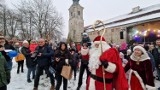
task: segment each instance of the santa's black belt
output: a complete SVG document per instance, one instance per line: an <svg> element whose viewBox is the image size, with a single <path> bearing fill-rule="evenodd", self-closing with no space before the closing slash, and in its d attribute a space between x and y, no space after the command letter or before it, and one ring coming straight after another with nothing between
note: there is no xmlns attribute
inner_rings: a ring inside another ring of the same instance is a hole
<svg viewBox="0 0 160 90"><path fill-rule="evenodd" d="M103 83L104 82L103 78L97 76L92 74L90 74L90 77L93 78L93 79ZM113 79L111 79L105 78L105 83L112 83Z"/></svg>

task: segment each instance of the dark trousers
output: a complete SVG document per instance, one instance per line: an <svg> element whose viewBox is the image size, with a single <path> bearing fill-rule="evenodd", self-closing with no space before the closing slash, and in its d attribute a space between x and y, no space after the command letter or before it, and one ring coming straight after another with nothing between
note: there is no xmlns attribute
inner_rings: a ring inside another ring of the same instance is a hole
<svg viewBox="0 0 160 90"><path fill-rule="evenodd" d="M35 76L35 74L36 66L32 66L34 67L28 67L27 78L28 79L30 79L31 72L32 74L32 78L36 77Z"/></svg>
<svg viewBox="0 0 160 90"><path fill-rule="evenodd" d="M72 69L74 73L74 78L76 78L77 68L77 66L72 66Z"/></svg>
<svg viewBox="0 0 160 90"><path fill-rule="evenodd" d="M60 87L62 83L62 77L63 79L63 90L67 90L67 79L66 79L59 74L56 74L57 85L56 86L56 90L60 90Z"/></svg>
<svg viewBox="0 0 160 90"><path fill-rule="evenodd" d="M39 84L39 80L41 75L41 71L42 73L44 69L45 70L49 76L50 78L51 85L55 86L54 85L54 78L53 73L52 75L49 71L49 66L45 66L41 67L37 66L35 79L34 83L34 87L36 87L37 88Z"/></svg>
<svg viewBox="0 0 160 90"><path fill-rule="evenodd" d="M16 62L18 63L17 73L19 73L21 67L21 72L23 72L23 68L24 60Z"/></svg>
<svg viewBox="0 0 160 90"><path fill-rule="evenodd" d="M88 64L84 64L82 63L80 68L79 79L78 83L78 87L81 87L82 83L83 76L85 69L87 73L87 79L90 73L88 68ZM86 82L87 84L87 80L86 78Z"/></svg>
<svg viewBox="0 0 160 90"><path fill-rule="evenodd" d="M160 81L160 69L158 67L157 69L157 75Z"/></svg>
<svg viewBox="0 0 160 90"><path fill-rule="evenodd" d="M0 90L7 90L7 86L6 85L1 87L0 86Z"/></svg>

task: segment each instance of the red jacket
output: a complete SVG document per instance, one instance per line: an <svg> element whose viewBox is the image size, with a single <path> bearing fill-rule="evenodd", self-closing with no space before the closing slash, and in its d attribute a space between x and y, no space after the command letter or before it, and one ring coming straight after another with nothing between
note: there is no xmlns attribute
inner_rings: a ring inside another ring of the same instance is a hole
<svg viewBox="0 0 160 90"><path fill-rule="evenodd" d="M31 52L34 52L36 47L39 45L37 44L30 44L30 47L29 48Z"/></svg>

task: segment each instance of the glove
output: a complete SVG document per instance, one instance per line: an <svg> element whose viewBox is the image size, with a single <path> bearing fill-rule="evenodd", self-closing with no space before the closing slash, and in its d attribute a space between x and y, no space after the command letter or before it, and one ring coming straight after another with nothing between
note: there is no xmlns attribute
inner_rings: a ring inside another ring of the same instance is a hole
<svg viewBox="0 0 160 90"><path fill-rule="evenodd" d="M104 60L102 62L101 60L101 65L105 67L103 68L107 68L108 66L108 61Z"/></svg>
<svg viewBox="0 0 160 90"><path fill-rule="evenodd" d="M7 79L7 83L9 84L10 83L10 79Z"/></svg>

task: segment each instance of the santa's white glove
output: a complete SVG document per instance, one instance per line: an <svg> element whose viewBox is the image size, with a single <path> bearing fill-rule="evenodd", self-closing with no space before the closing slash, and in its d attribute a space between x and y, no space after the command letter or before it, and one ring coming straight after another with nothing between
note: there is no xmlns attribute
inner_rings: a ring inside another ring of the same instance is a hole
<svg viewBox="0 0 160 90"><path fill-rule="evenodd" d="M65 63L68 64L69 64L69 60L67 59L65 59Z"/></svg>

